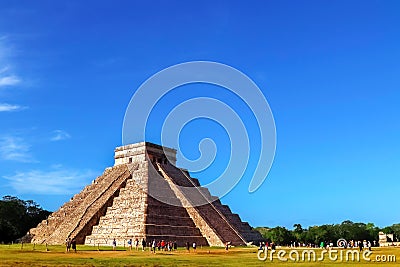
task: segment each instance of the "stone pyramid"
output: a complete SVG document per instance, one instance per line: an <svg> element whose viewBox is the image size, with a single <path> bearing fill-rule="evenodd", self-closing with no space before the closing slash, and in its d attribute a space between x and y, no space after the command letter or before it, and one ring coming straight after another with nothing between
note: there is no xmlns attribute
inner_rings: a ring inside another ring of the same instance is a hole
<svg viewBox="0 0 400 267"><path fill-rule="evenodd" d="M234 245L245 245L251 242L258 242L263 239L259 232L253 230L248 223L242 222L238 214L233 214L227 205L223 205L217 197L212 197L207 188L201 187L198 180L191 177L187 171L176 167L176 150L145 142L115 148L115 166L106 169L104 173L87 186L83 190L37 226L28 232L32 243L63 244L67 238L75 238L78 244L97 245L111 245L114 237L119 245L125 244L129 239L160 240L176 241L180 247L187 242L195 242L199 245L222 246L228 242Z"/></svg>

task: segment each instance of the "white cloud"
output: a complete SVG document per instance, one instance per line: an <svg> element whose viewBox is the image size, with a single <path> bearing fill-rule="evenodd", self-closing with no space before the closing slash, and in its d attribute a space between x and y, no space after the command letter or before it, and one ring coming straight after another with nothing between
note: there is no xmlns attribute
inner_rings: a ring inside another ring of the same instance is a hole
<svg viewBox="0 0 400 267"><path fill-rule="evenodd" d="M59 195L75 193L80 190L85 185L98 176L96 172L89 170L74 170L54 167L48 171L36 170L32 170L24 172L17 172L15 175L2 177L9 181L10 186L19 193L23 194L23 193L51 195Z"/></svg>
<svg viewBox="0 0 400 267"><path fill-rule="evenodd" d="M54 136L49 140L54 141L59 141L69 139L72 137L65 131L61 130L56 130L54 131L53 132Z"/></svg>
<svg viewBox="0 0 400 267"><path fill-rule="evenodd" d="M10 86L18 84L21 81L17 76L13 75L10 75L6 76L0 77L0 87L6 86Z"/></svg>
<svg viewBox="0 0 400 267"><path fill-rule="evenodd" d="M6 112L17 111L22 110L27 108L19 105L14 105L6 103L0 103L0 112Z"/></svg>
<svg viewBox="0 0 400 267"><path fill-rule="evenodd" d="M30 151L30 145L27 144L22 138L18 137L8 136L4 136L6 137L0 137L0 158L4 160L16 161L21 162L29 163L30 162L37 162L33 157Z"/></svg>

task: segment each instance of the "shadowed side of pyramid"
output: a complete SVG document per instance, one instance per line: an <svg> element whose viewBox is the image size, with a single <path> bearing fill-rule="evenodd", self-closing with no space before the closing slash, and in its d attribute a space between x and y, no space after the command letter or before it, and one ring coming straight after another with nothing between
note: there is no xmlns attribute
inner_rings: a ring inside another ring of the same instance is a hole
<svg viewBox="0 0 400 267"><path fill-rule="evenodd" d="M263 239L259 232L253 230L248 223L243 223L238 215L232 213L228 206L221 204L220 200L216 197L211 195L207 188L200 187L197 180L190 177L187 172L169 164L157 164L163 176L169 181L177 196L188 211L193 220L202 232L210 245L215 246L222 246L228 242L233 245L245 245L250 242L257 242Z"/></svg>

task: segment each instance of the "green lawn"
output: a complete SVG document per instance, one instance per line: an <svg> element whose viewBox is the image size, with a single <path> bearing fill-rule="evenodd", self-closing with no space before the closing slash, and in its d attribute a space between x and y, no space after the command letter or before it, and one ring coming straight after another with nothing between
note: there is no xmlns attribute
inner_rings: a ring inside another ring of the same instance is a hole
<svg viewBox="0 0 400 267"><path fill-rule="evenodd" d="M294 262L290 260L286 262L279 261L275 255L272 262L268 259L264 261L257 260L257 248L232 248L227 252L222 248L199 248L194 253L192 249L189 254L185 249L180 248L175 252L158 252L154 255L148 251L128 251L121 246L117 251L113 251L108 247L101 247L99 252L97 248L88 246L78 246L78 252L65 253L63 246L49 246L47 252L45 246L35 246L35 250L31 244L25 244L23 248L19 245L0 245L0 266L247 266L310 266L361 266L397 266L400 261L400 248L375 248L369 257L372 261L349 262L331 261L326 254L324 260L315 262L306 261ZM377 255L395 255L397 262L387 262L383 263L374 261ZM321 250L315 249L317 257L320 257ZM299 249L300 258L303 250ZM284 249L287 252L286 259L290 250Z"/></svg>

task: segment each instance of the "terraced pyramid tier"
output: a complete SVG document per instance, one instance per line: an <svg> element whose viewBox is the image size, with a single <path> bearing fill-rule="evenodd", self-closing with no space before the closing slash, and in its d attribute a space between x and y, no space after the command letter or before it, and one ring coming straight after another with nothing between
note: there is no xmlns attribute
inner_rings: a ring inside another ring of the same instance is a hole
<svg viewBox="0 0 400 267"><path fill-rule="evenodd" d="M176 150L144 142L115 148L115 166L106 170L103 175L99 177L73 198L36 227L30 230L33 243L63 244L67 238L76 239L77 243L91 245L112 245L114 238L118 245L125 245L129 239L145 240L148 244L153 240L175 241L180 247L188 242L195 242L199 245L223 246L228 242L234 245L245 245L250 242L257 242L262 240L262 236L251 228L248 223L242 222L238 215L232 213L228 206L222 205L218 198L211 195L207 188L201 187L198 180L191 177L187 171L175 167L176 157Z"/></svg>

